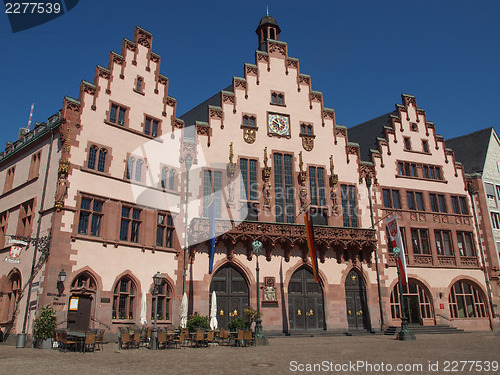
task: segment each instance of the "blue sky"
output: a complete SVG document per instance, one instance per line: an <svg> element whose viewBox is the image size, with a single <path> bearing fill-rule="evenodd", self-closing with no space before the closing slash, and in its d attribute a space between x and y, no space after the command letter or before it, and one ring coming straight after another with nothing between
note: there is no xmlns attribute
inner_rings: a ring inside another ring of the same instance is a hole
<svg viewBox="0 0 500 375"><path fill-rule="evenodd" d="M169 77L170 94L178 100L178 116L230 84L233 76L242 76L244 62L253 63L257 40L255 30L268 5L270 15L275 17L282 31L280 40L287 42L290 56L299 58L301 72L311 75L313 89L323 92L325 106L335 108L338 123L350 127L393 110L395 104L401 102L400 93L416 95L418 106L426 110L428 120L435 123L438 133L450 138L491 126L499 130L500 52L500 1L425 0L409 2L393 1L274 1L219 1L83 0L66 15L32 29L12 34L6 14L0 14L0 37L2 41L0 108L0 150L4 149L6 140L16 140L19 128L27 125L31 103L35 102L33 121L42 122L60 109L64 95L77 98L81 79L92 81L96 64L107 66L110 50L120 52L122 38L133 39L134 26L138 25L153 33L153 50L162 57L162 73Z"/></svg>

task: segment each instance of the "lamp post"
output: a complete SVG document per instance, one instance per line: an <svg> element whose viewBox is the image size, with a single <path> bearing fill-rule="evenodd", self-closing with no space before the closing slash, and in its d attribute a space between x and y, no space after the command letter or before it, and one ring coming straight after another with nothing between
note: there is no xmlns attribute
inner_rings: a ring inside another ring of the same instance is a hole
<svg viewBox="0 0 500 375"><path fill-rule="evenodd" d="M379 309L380 314L381 330L382 331L384 330L385 326L382 301L380 281L380 274L379 269L378 254L377 249L374 250L375 256L375 260L377 280ZM365 177L365 180L368 191L369 201L370 207L371 229L374 229L375 224L374 221L373 207L371 190L372 184L372 180L371 175L367 174Z"/></svg>
<svg viewBox="0 0 500 375"><path fill-rule="evenodd" d="M406 302L405 298L403 294L401 276L399 266L397 266L399 288L400 300L401 314L402 320L400 333L399 331L398 336L398 340L407 341L416 340L415 335L409 330L408 326L408 322L406 312ZM393 252L397 265L399 262L400 250L397 246L393 248Z"/></svg>
<svg viewBox="0 0 500 375"><path fill-rule="evenodd" d="M185 239L184 244L184 252L183 273L182 296L185 292L186 277L187 273L187 263L188 241L188 210L189 188L189 180L190 182L189 173L192 165L192 161L193 161L192 157L189 153L185 158L186 176L185 204L184 223L184 231L185 231L184 235Z"/></svg>
<svg viewBox="0 0 500 375"><path fill-rule="evenodd" d="M260 271L258 259L262 249L262 242L257 240L252 243L253 252L256 256L256 282L257 304L257 314L255 328L255 341L256 345L260 345L263 346L268 345L268 339L263 335L262 328L262 323L260 311L260 286L259 271Z"/></svg>
<svg viewBox="0 0 500 375"><path fill-rule="evenodd" d="M158 298L158 289L162 284L164 279L160 272L158 271L153 277L154 285L153 289L153 293L156 297L155 296L154 313L154 325L152 333L151 344L150 348L156 351L158 347L157 342L158 333L157 330L157 320Z"/></svg>
<svg viewBox="0 0 500 375"><path fill-rule="evenodd" d="M60 297L64 289L64 282L66 278L66 274L64 270L62 268L58 275L57 287L59 295Z"/></svg>

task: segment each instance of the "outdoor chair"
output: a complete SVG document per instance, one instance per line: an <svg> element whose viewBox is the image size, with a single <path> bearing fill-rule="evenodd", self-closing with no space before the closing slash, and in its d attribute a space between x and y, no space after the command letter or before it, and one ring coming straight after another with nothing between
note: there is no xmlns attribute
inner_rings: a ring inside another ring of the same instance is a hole
<svg viewBox="0 0 500 375"><path fill-rule="evenodd" d="M161 348L166 349L168 344L167 339L167 333L164 331L159 331L157 334L157 348L159 349Z"/></svg>
<svg viewBox="0 0 500 375"><path fill-rule="evenodd" d="M95 342L97 349L98 350L103 350L103 342L104 330L99 330L97 333L96 337Z"/></svg>
<svg viewBox="0 0 500 375"><path fill-rule="evenodd" d="M68 340L68 335L66 330L62 330L60 334L60 343L62 344L60 348L64 350L65 351L69 348L76 349L77 344L79 344L76 341Z"/></svg>
<svg viewBox="0 0 500 375"><path fill-rule="evenodd" d="M229 345L230 343L230 334L229 330L221 330L221 333L219 339L219 343L222 344Z"/></svg>
<svg viewBox="0 0 500 375"><path fill-rule="evenodd" d="M248 330L246 331L244 331L244 340L245 346L252 345L255 343L254 338L252 334L252 331Z"/></svg>
<svg viewBox="0 0 500 375"><path fill-rule="evenodd" d="M126 346L128 348L130 348L130 335L128 331L123 330L121 331L120 340L120 349L122 349Z"/></svg>
<svg viewBox="0 0 500 375"><path fill-rule="evenodd" d="M237 338L235 344L235 346L243 346L244 344L244 332L243 330L239 330L237 333Z"/></svg>
<svg viewBox="0 0 500 375"><path fill-rule="evenodd" d="M185 344L186 339L186 335L185 331L181 331L178 337L173 336L175 337L171 340L172 345L176 347L176 348L182 346L180 345L184 346Z"/></svg>
<svg viewBox="0 0 500 375"><path fill-rule="evenodd" d="M208 346L210 346L210 344L213 344L215 339L215 331L212 331L212 330L207 333L206 344Z"/></svg>
<svg viewBox="0 0 500 375"><path fill-rule="evenodd" d="M203 330L197 330L195 337L194 343L196 347L204 345L206 341L205 338L205 331Z"/></svg>
<svg viewBox="0 0 500 375"><path fill-rule="evenodd" d="M82 344L82 350L83 352L87 351L91 351L95 352L95 343L96 333L94 332L87 332L85 336L85 339Z"/></svg>
<svg viewBox="0 0 500 375"><path fill-rule="evenodd" d="M132 337L131 344L132 347L135 348L139 349L141 341L141 331L139 330L135 330Z"/></svg>

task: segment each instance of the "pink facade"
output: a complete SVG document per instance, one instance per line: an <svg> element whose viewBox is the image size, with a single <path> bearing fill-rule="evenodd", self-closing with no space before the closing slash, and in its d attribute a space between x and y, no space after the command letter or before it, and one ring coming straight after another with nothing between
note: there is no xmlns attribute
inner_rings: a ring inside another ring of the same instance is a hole
<svg viewBox="0 0 500 375"><path fill-rule="evenodd" d="M42 216L39 236L51 233L49 256L38 255L33 281L41 280L40 304L54 304L61 326L76 329L99 328L115 335L120 327L152 323L152 276L158 271L166 278L159 297L159 324L178 326L180 303L184 289L188 296L190 314L208 315L212 290L218 294L218 316L221 326L242 315L244 308L257 305L255 259L252 244L257 239L265 245L259 260L264 332L378 330L401 323L397 298L392 294L397 278L394 260L388 249L384 218L395 212L404 231L410 282L410 322L423 325L443 324L470 329L489 329L491 315L464 172L413 97L406 94L395 112L350 129L335 123L335 111L324 105L321 92L313 90L311 77L299 71L299 60L288 55L288 45L278 39L281 31L272 16L263 17L257 31L259 46L253 63L244 65L243 77L234 77L232 85L177 119L176 100L168 95L168 78L160 73L160 57L152 51L152 35L137 26L133 41L124 38L120 55L111 51L108 68L97 66L93 83L82 81L78 99L64 98L62 111L35 143L24 139L0 160L0 186L8 187L0 197L2 259L11 247L2 237L15 234L36 237L38 216ZM18 264L0 263L0 322L5 332L22 333L33 247L31 243ZM319 261L319 283L313 282L302 213L307 209L312 213ZM212 275L209 271L211 211L215 217L216 242ZM21 233L20 223L26 216L22 203L33 199L31 226ZM370 198L373 204L375 227L371 229ZM57 281L61 269L67 275L63 283ZM44 196L42 190L46 165L48 169ZM147 312L141 311L141 301L146 298ZM470 297L473 303L464 307L461 303ZM366 179L373 181L370 197Z"/></svg>

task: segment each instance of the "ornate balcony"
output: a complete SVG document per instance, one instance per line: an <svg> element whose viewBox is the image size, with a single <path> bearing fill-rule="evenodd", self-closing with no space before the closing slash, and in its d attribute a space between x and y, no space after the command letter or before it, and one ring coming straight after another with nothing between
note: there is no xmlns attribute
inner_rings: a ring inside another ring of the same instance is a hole
<svg viewBox="0 0 500 375"><path fill-rule="evenodd" d="M247 256L250 260L252 256L251 243L257 239L265 244L268 260L274 247L279 243L285 250L285 261L289 260L291 249L296 245L302 249L303 257L307 259L306 233L304 224L290 224L284 223L244 221L238 224L228 220L221 220L217 219L215 223L216 242L222 241L230 245L234 245L239 242L244 243L247 248ZM314 234L320 260L324 261L328 249L333 249L338 262L349 259L366 260L369 264L371 261L371 253L376 247L377 242L375 234L375 230L363 228L353 228L322 226L314 226ZM200 243L208 240L209 222L208 218L194 218L191 222L189 234L191 243Z"/></svg>

